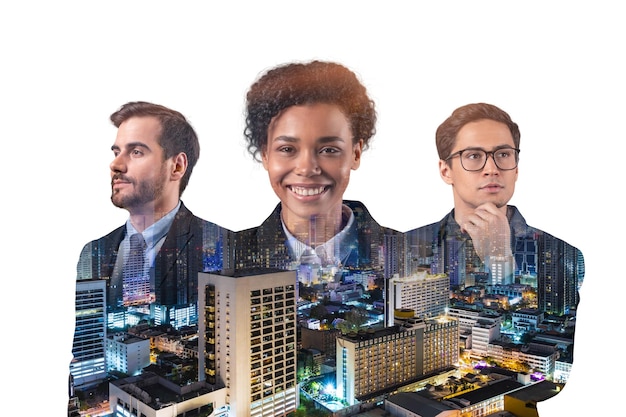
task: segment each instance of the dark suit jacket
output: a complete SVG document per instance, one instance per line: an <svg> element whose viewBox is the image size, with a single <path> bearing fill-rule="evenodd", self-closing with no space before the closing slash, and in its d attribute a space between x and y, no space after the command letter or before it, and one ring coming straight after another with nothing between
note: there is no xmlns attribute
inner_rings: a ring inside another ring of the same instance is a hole
<svg viewBox="0 0 626 417"><path fill-rule="evenodd" d="M521 214L515 206L508 206L507 215L511 230L511 248L514 256L517 275L531 274L537 276L537 293L539 308L547 313L558 314L566 314L575 309L579 301L577 288L581 285L584 275L584 261L582 253L575 247L539 229L529 226ZM469 235L461 232L460 227L454 219L454 209L440 221L406 232L407 258L407 269L409 274L420 269L430 269L430 273L445 273L450 275L452 286L463 284L455 281L459 268L471 270L483 267L482 262L475 252Z"/></svg>
<svg viewBox="0 0 626 417"><path fill-rule="evenodd" d="M154 266L156 303L164 305L189 304L197 302L197 271L214 272L230 265L224 265L225 256L229 253L228 247L232 238L232 232L195 216L182 204L177 213L164 242L156 256ZM81 253L77 269L77 279L107 279L107 304L112 307L122 288L115 281L119 278L113 276L119 246L126 234L126 228L124 224L110 233L85 245Z"/></svg>
<svg viewBox="0 0 626 417"><path fill-rule="evenodd" d="M364 205L357 201L343 201L354 213L356 222L358 244L355 253L351 255L344 266L348 268L378 270L386 278L402 271L403 265L403 257L398 255L402 253L403 238L401 233L389 228L380 226L372 217ZM235 265L237 269L262 268L271 268L288 269L289 264L295 260L290 253L280 216L281 204L278 204L270 216L259 226L236 233L236 246ZM381 255L380 248L384 248Z"/></svg>

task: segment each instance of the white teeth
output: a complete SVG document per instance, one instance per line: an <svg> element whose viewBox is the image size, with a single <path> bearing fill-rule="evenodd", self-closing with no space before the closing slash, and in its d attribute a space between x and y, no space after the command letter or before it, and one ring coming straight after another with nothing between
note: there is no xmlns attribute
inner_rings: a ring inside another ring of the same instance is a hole
<svg viewBox="0 0 626 417"><path fill-rule="evenodd" d="M298 195L305 196L311 196L321 194L325 189L325 187L311 188L300 187L296 187L292 186L293 187L290 187L292 191Z"/></svg>

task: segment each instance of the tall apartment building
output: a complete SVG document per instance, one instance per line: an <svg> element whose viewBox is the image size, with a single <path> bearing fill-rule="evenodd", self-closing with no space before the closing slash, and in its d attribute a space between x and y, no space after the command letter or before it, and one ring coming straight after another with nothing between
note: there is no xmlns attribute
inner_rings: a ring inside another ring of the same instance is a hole
<svg viewBox="0 0 626 417"><path fill-rule="evenodd" d="M580 278L585 271L579 271L582 263L582 254L575 248L565 242L553 239L548 236L544 236L538 240L538 270L537 275L538 307L546 313L557 314L568 314L571 308L576 306L578 295L577 291Z"/></svg>
<svg viewBox="0 0 626 417"><path fill-rule="evenodd" d="M425 319L424 340L424 355L423 374L427 375L444 370L449 369L457 363L459 359L459 322L454 318L445 315L434 318Z"/></svg>
<svg viewBox="0 0 626 417"><path fill-rule="evenodd" d="M296 271L255 270L239 270L230 276L199 273L198 279L199 289L198 305L199 317L199 379L217 388L226 387L226 402L230 408L231 416L250 416L255 417L284 416L296 409L298 401L296 374L297 359L296 344Z"/></svg>
<svg viewBox="0 0 626 417"><path fill-rule="evenodd" d="M352 405L377 392L383 392L389 388L413 381L423 374L424 351L423 346L425 326L422 322L408 329L401 326L388 327L378 330L364 331L343 335L337 337L336 367L336 375L337 395Z"/></svg>
<svg viewBox="0 0 626 417"><path fill-rule="evenodd" d="M383 248L384 252L383 256L384 262L384 279L392 278L395 274L399 274L404 269L403 264L402 252L403 244L403 239L397 235L388 234L384 236Z"/></svg>
<svg viewBox="0 0 626 417"><path fill-rule="evenodd" d="M536 276L537 270L537 241L532 237L517 237L515 243L514 257L515 261L515 275L520 276L529 275Z"/></svg>
<svg viewBox="0 0 626 417"><path fill-rule="evenodd" d="M415 311L415 316L420 318L440 316L445 313L449 303L450 293L450 282L448 276L444 274L431 275L425 272L419 272L407 277L402 277L396 276L389 280L389 306L392 312L398 309L409 309ZM388 326L394 325L394 314L388 314Z"/></svg>
<svg viewBox="0 0 626 417"><path fill-rule="evenodd" d="M430 270L432 274L448 274L451 288L464 288L466 285L466 276L467 264L471 262L471 257L467 257L467 251L471 252L471 246L462 241L455 239L450 239L441 247L433 247L433 253Z"/></svg>
<svg viewBox="0 0 626 417"><path fill-rule="evenodd" d="M106 377L105 349L106 325L106 280L83 280L76 282L76 322L72 353L73 359L70 365L70 370L73 380L74 386L79 387L97 383Z"/></svg>

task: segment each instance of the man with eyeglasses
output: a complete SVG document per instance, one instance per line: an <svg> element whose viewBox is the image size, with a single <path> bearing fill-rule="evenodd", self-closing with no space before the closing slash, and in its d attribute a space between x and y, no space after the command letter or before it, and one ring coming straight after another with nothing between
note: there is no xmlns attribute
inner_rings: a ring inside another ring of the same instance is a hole
<svg viewBox="0 0 626 417"><path fill-rule="evenodd" d="M520 325L499 326L491 333L487 344L472 343L472 338L462 334L462 340L468 340L463 348L470 349L473 357L489 356L488 343L515 340L528 340L541 336L543 325L539 320L550 316L567 341L555 356L558 360L571 363L575 312L579 300L578 291L584 276L584 263L582 254L578 249L555 237L538 229L528 226L517 208L508 204L513 195L517 178L520 149L520 132L518 126L506 112L491 104L475 103L459 107L437 128L436 135L440 176L453 190L454 209L440 221L406 233L407 273L427 271L433 274L445 273L450 277L451 307L505 312L503 317L522 307L528 308L532 317L538 317L537 324L524 327ZM565 382L567 375L559 372L553 367L541 370L546 378L555 382ZM502 338L501 327L510 339ZM546 391L543 399L553 395Z"/></svg>

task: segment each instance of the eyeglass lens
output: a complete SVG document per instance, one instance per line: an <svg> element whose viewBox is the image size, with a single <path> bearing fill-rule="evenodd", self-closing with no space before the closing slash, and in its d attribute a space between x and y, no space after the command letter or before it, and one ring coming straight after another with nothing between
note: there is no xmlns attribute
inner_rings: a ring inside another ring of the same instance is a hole
<svg viewBox="0 0 626 417"><path fill-rule="evenodd" d="M517 157L517 150L510 148L502 148L504 149L499 149L492 152L487 152L483 150L465 150L461 153L460 157L463 168L470 171L477 171L483 169L486 164L486 162L488 155L492 155L497 168L504 170L514 169L517 165L518 158Z"/></svg>

